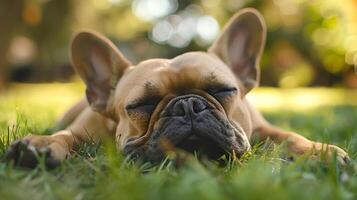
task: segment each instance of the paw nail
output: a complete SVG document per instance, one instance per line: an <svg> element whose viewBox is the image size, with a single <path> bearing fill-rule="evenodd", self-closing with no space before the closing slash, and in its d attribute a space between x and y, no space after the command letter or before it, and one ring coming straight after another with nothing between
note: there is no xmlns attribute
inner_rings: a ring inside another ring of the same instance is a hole
<svg viewBox="0 0 357 200"><path fill-rule="evenodd" d="M347 164L349 164L351 160L350 159L348 156L344 156L346 157L343 157L344 162Z"/></svg>

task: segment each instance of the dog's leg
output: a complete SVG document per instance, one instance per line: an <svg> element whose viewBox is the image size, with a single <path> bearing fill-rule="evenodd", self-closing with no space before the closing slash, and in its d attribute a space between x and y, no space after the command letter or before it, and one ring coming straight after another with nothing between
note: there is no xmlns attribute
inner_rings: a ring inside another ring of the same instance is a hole
<svg viewBox="0 0 357 200"><path fill-rule="evenodd" d="M334 145L329 144L325 144L318 142L312 141L294 132L286 131L272 125L268 122L265 119L256 109L247 102L247 106L251 115L253 124L253 133L252 137L257 139L261 141L268 138L277 144L286 143L289 152L300 155L302 154L309 153L314 157L326 156L327 160L332 159L335 152L340 163L346 163L349 159L348 154L342 149Z"/></svg>
<svg viewBox="0 0 357 200"><path fill-rule="evenodd" d="M51 168L57 166L62 161L68 157L75 146L84 142L97 141L104 136L113 136L115 131L115 123L111 120L93 111L88 106L74 121L67 129L59 131L51 135L29 135L13 143L7 152L6 157L9 160L13 160L16 165L32 168L38 164L37 155L44 155L46 166Z"/></svg>
<svg viewBox="0 0 357 200"><path fill-rule="evenodd" d="M55 124L53 128L54 131L56 131L64 129L70 125L85 109L87 106L88 108L88 103L86 99L84 98L83 98L75 104L61 117L59 119Z"/></svg>
<svg viewBox="0 0 357 200"><path fill-rule="evenodd" d="M347 163L349 159L347 153L342 149L337 146L329 144L319 143L321 142L312 141L296 133L288 131L283 130L277 127L270 125L271 124L262 126L255 130L255 133L259 135L256 136L261 140L267 139L267 138L271 139L274 143L279 144L285 142L289 151L289 152L300 155L302 154L309 153L314 157L320 158L325 156L326 160L331 160L335 152L340 163Z"/></svg>

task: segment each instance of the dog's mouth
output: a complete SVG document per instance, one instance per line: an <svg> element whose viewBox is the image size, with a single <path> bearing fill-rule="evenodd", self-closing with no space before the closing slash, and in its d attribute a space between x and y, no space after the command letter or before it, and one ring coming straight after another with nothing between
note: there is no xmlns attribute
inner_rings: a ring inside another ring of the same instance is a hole
<svg viewBox="0 0 357 200"><path fill-rule="evenodd" d="M235 132L231 129L226 129L219 133L206 131L205 132L191 133L185 134L185 132L180 133L179 137L171 137L179 134L170 134L165 136L159 133L154 133L146 143L138 146L134 145L133 141L127 143L124 149L124 153L132 156L155 163L162 161L167 156L169 152L181 153L184 152L189 154L193 154L196 158L200 159L213 160L217 161L224 157L227 158L232 156L239 157L244 153L249 150L250 144L243 139L236 136Z"/></svg>
<svg viewBox="0 0 357 200"><path fill-rule="evenodd" d="M164 159L168 150L183 150L186 152L195 154L200 158L206 158L216 160L225 155L233 153L238 157L248 150L250 146L249 142L242 128L233 122L230 122L222 109L218 109L211 105L207 100L200 96L195 95L179 96L172 100L161 113L159 118L155 123L155 127L148 137L146 137L146 141L138 145L137 141L141 138L128 141L124 149L124 153L134 155L153 162L158 162ZM162 146L163 142L169 143L172 148L168 149Z"/></svg>
<svg viewBox="0 0 357 200"><path fill-rule="evenodd" d="M186 152L193 154L199 158L206 158L210 160L217 160L223 156L224 155L228 155L230 152L219 146L218 142L215 141L207 137L202 137L195 135L191 135L183 141L176 145L176 147L185 151Z"/></svg>

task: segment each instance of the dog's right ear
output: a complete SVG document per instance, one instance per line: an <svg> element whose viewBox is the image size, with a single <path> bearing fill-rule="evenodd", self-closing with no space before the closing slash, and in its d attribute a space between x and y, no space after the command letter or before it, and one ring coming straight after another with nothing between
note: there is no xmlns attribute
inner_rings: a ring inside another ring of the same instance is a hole
<svg viewBox="0 0 357 200"><path fill-rule="evenodd" d="M245 94L248 92L259 83L260 73L259 61L264 48L266 35L266 29L264 20L261 14L257 10L250 8L245 8L240 11L231 18L224 28L221 35L217 39L207 51L214 54L217 56L230 67L232 71L241 82L243 86L242 90Z"/></svg>
<svg viewBox="0 0 357 200"><path fill-rule="evenodd" d="M97 33L85 31L86 32L80 32L75 35L72 41L71 50L71 56L74 68L86 85L86 93L87 99L92 109L103 114L106 114L108 102L111 98L117 83L125 71L131 64L122 54L109 39L106 38Z"/></svg>

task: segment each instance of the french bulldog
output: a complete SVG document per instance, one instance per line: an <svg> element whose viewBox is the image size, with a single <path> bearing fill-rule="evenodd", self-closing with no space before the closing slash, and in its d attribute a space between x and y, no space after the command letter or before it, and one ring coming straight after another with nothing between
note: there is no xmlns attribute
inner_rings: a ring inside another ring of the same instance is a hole
<svg viewBox="0 0 357 200"><path fill-rule="evenodd" d="M294 154L310 153L318 158L324 151L330 157L336 154L340 162L348 162L348 155L344 150L336 146L312 141L294 132L285 131L270 124L246 99L246 94L258 85L260 76L259 64L266 40L266 25L260 13L253 8L246 8L235 14L229 21L216 41L204 52L188 52L171 59L149 59L134 65L128 61L112 42L100 34L90 31L79 32L73 38L71 45L71 57L74 68L86 85L86 99L81 100L65 114L59 125L65 128L51 135L29 135L13 143L7 151L6 157L17 165L32 168L38 164L36 154L45 154L45 164L49 167L55 167L68 157L76 146L90 140L99 140L104 137L110 138L115 141L118 149L126 155L133 155L155 162L165 159L165 152L160 144L164 141L178 149L189 152L197 152L211 159L216 159L227 153L232 153L239 157L251 149L250 139L255 138L262 140L269 139L277 144L286 143L288 151Z"/></svg>

